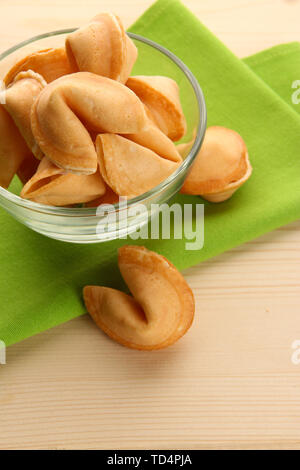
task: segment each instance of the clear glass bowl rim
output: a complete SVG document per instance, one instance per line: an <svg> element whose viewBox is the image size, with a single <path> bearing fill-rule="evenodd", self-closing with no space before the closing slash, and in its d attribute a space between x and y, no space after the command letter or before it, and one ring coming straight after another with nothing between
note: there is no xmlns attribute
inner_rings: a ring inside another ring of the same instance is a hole
<svg viewBox="0 0 300 470"><path fill-rule="evenodd" d="M203 92L196 78L186 65L174 54L166 48L149 39L134 33L126 32L131 38L146 44L156 49L165 55L177 65L188 79L195 93L197 100L199 115L199 122L194 143L189 153L177 170L161 183L147 192L140 195L127 201L127 207L142 203L149 198L162 191L181 175L193 162L199 152L206 130L207 117L205 100ZM96 215L97 208L65 208L46 205L24 199L14 194L0 186L0 195L19 206L36 211L55 215L66 216L89 216ZM0 54L0 61L19 49L27 45L46 38L67 34L74 32L78 28L70 28L46 33L30 38L12 47ZM122 202L114 204L115 211L122 209Z"/></svg>

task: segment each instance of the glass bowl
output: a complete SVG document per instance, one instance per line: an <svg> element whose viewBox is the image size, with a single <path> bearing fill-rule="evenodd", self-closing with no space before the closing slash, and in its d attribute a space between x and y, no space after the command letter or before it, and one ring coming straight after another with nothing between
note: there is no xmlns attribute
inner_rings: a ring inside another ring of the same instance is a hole
<svg viewBox="0 0 300 470"><path fill-rule="evenodd" d="M142 195L129 200L121 202L107 208L107 212L94 208L61 208L39 204L22 198L0 186L0 205L15 218L20 222L35 231L48 237L66 242L81 243L97 243L118 238L122 238L147 224L149 217L154 215L153 208L165 203L175 194L179 191L200 148L203 140L206 128L206 107L203 94L197 80L184 63L168 50L150 40L136 34L128 33L138 48L138 59L132 72L133 75L164 75L173 79L178 83L184 112L187 120L187 133L183 140L185 142L195 141L183 162L177 170L159 185ZM0 77L3 78L12 65L22 58L32 52L53 47L63 47L66 36L75 29L67 29L48 33L32 38L17 45L0 55Z"/></svg>

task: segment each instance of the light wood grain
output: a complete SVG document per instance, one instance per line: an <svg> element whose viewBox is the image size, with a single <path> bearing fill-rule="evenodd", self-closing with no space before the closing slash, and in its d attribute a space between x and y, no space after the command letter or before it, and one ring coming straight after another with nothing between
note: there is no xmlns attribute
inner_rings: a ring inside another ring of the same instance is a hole
<svg viewBox="0 0 300 470"><path fill-rule="evenodd" d="M186 271L185 276L195 292L197 307L195 323L186 337L171 349L153 353L143 353L127 350L113 343L100 332L86 315L9 348L7 355L7 365L0 367L0 449L8 449L145 448L175 449L182 448L289 448L300 449L300 365L294 365L291 360L293 340L300 339L299 305L300 295L300 221ZM299 39L299 21L300 5L299 1L185 0L186 4L230 47L241 56L284 41ZM44 31L74 26L98 12L100 3L95 0L1 1L0 49L3 50L19 41ZM152 2L144 0L102 0L100 7L118 12L128 26Z"/></svg>

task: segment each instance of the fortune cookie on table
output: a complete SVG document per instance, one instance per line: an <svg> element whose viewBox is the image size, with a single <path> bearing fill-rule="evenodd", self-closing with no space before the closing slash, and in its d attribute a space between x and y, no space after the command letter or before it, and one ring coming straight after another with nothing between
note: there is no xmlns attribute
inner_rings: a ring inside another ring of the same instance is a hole
<svg viewBox="0 0 300 470"><path fill-rule="evenodd" d="M31 110L37 98L46 84L43 78L37 73L30 71L20 72L6 90L4 107L10 115L29 148L36 158L42 158L43 155L33 136L31 125Z"/></svg>
<svg viewBox="0 0 300 470"><path fill-rule="evenodd" d="M96 324L109 336L114 340L125 346L135 349L144 350L152 350L164 348L173 344L186 333L193 321L195 307L193 294L185 280L179 272L166 258L143 247L135 246L124 246L119 249L118 260L119 268L123 278L131 292L132 296L108 287L92 286L85 287L83 293L86 307Z"/></svg>
<svg viewBox="0 0 300 470"><path fill-rule="evenodd" d="M69 34L66 40L66 49L69 60L72 67L80 71L87 71L124 83L127 81L137 57L137 49L132 41L127 35L119 18L113 14L109 13L101 13L91 20L90 23Z"/></svg>
<svg viewBox="0 0 300 470"><path fill-rule="evenodd" d="M152 118L154 122L160 129L167 136L173 141L178 141L186 134L186 121L181 106L179 94L179 88L176 82L168 77L158 76L134 76L129 78L126 84L131 90L133 90L149 110L149 114Z"/></svg>
<svg viewBox="0 0 300 470"><path fill-rule="evenodd" d="M21 197L34 201L38 203L56 206L63 206L87 202L95 199L105 193L105 185L99 171L91 175L77 175L65 173L62 169L53 164L47 157L44 157L40 163L36 173L25 185L21 192Z"/></svg>
<svg viewBox="0 0 300 470"><path fill-rule="evenodd" d="M40 94L32 109L31 122L32 130L36 141L45 155L59 167L73 173L84 174L93 174L97 168L97 157L94 145L89 131L116 133L125 134L141 132L147 124L147 117L143 105L136 95L124 85L116 81L87 72L80 72L62 77L47 85Z"/></svg>
<svg viewBox="0 0 300 470"><path fill-rule="evenodd" d="M181 190L183 194L199 195L211 202L221 202L231 197L234 192L249 178L252 172L252 168L249 160L248 153L245 143L240 135L233 130L218 126L212 126L207 129L202 146L188 175Z"/></svg>
<svg viewBox="0 0 300 470"><path fill-rule="evenodd" d="M4 108L3 105L0 105L0 186L6 188L10 185L11 181L20 168L24 160L31 157L31 153L14 122L8 113Z"/></svg>
<svg viewBox="0 0 300 470"><path fill-rule="evenodd" d="M62 76L77 71L72 69L67 57L66 52L64 48L49 48L49 49L33 52L15 64L10 70L5 77L4 80L5 85L8 86L20 72L31 70L41 75L47 83L49 83Z"/></svg>
<svg viewBox="0 0 300 470"><path fill-rule="evenodd" d="M179 167L179 162L174 162L161 157L151 150L127 139L121 136L107 133L108 134L99 134L96 140L96 147L99 163L101 173L105 181L113 190L116 194L126 197L134 197L142 194L153 188L163 181L175 171Z"/></svg>

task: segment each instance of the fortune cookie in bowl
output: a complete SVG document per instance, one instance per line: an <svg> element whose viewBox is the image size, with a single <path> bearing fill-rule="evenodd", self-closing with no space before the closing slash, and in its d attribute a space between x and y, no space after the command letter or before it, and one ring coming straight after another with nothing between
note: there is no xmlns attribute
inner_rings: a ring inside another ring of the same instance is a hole
<svg viewBox="0 0 300 470"><path fill-rule="evenodd" d="M179 92L179 88L176 82L169 77L159 76L134 76L129 78L126 84L138 96L148 109L149 115L164 134L168 136L171 140L176 141L180 140L186 133L186 122L180 102Z"/></svg>
<svg viewBox="0 0 300 470"><path fill-rule="evenodd" d="M0 187L8 188L14 176L19 170L23 161L31 157L31 153L15 124L8 112L4 109L3 105L0 105Z"/></svg>
<svg viewBox="0 0 300 470"><path fill-rule="evenodd" d="M151 150L127 139L121 136L107 133L108 134L99 134L96 140L96 147L99 163L101 173L106 183L118 195L130 198L143 194L156 186L162 182L178 168L180 162L175 162L161 157Z"/></svg>
<svg viewBox="0 0 300 470"><path fill-rule="evenodd" d="M175 145L172 140L167 137L149 118L149 120L146 128L140 132L136 134L129 134L124 137L138 144L151 150L157 154L161 157L176 162L182 162L182 158Z"/></svg>
<svg viewBox="0 0 300 470"><path fill-rule="evenodd" d="M99 197L105 193L105 185L99 171L91 175L77 175L65 173L62 169L53 164L47 157L44 157L41 162L34 176L26 183L21 192L21 197L43 204L57 206L64 206L91 201Z"/></svg>
<svg viewBox="0 0 300 470"><path fill-rule="evenodd" d="M32 109L31 120L31 126L36 142L47 157L59 167L73 173L82 174L91 174L97 171L97 157L94 144L88 131L127 134L138 133L144 129L148 120L143 105L136 95L124 85L116 81L87 72L79 72L62 77L47 85L40 94Z"/></svg>
<svg viewBox="0 0 300 470"><path fill-rule="evenodd" d="M4 106L6 110L10 115L29 148L36 158L41 159L43 155L33 136L31 125L31 113L33 105L43 89L46 85L46 83L42 76L30 70L25 72L20 72L6 90L5 98L6 98Z"/></svg>
<svg viewBox="0 0 300 470"><path fill-rule="evenodd" d="M36 158L35 158L33 154L31 154L23 160L17 172L17 174L19 178L23 185L25 185L33 176L36 172L41 161Z"/></svg>
<svg viewBox="0 0 300 470"><path fill-rule="evenodd" d="M90 208L101 206L99 205L113 205L118 203L119 201L119 197L110 187L106 185L106 190L104 195L98 198L88 202L84 206Z"/></svg>
<svg viewBox="0 0 300 470"><path fill-rule="evenodd" d="M199 195L211 202L221 202L229 199L236 190L251 176L252 168L249 160L248 153L245 143L240 135L233 130L218 126L212 126L207 129L202 146L186 179L181 190L183 194Z"/></svg>
<svg viewBox="0 0 300 470"><path fill-rule="evenodd" d="M62 76L77 71L72 69L67 57L66 52L64 48L49 48L49 49L33 52L15 64L10 70L4 78L4 82L7 87L10 84L20 72L24 72L30 70L37 73L42 76L47 83L49 83Z"/></svg>
<svg viewBox="0 0 300 470"><path fill-rule="evenodd" d="M83 293L86 307L96 324L110 337L121 344L130 348L142 350L152 350L164 348L173 344L186 333L193 321L195 307L193 293L183 277L175 267L164 257L143 247L135 246L123 246L118 252L118 265L123 278L131 292L132 296L108 287L92 286L85 287Z"/></svg>
<svg viewBox="0 0 300 470"><path fill-rule="evenodd" d="M137 57L138 52L132 40L128 37L120 20L117 16L111 13L101 13L91 20L90 23L69 34L66 40L66 50L71 66L77 70L91 72L124 83L127 81Z"/></svg>

